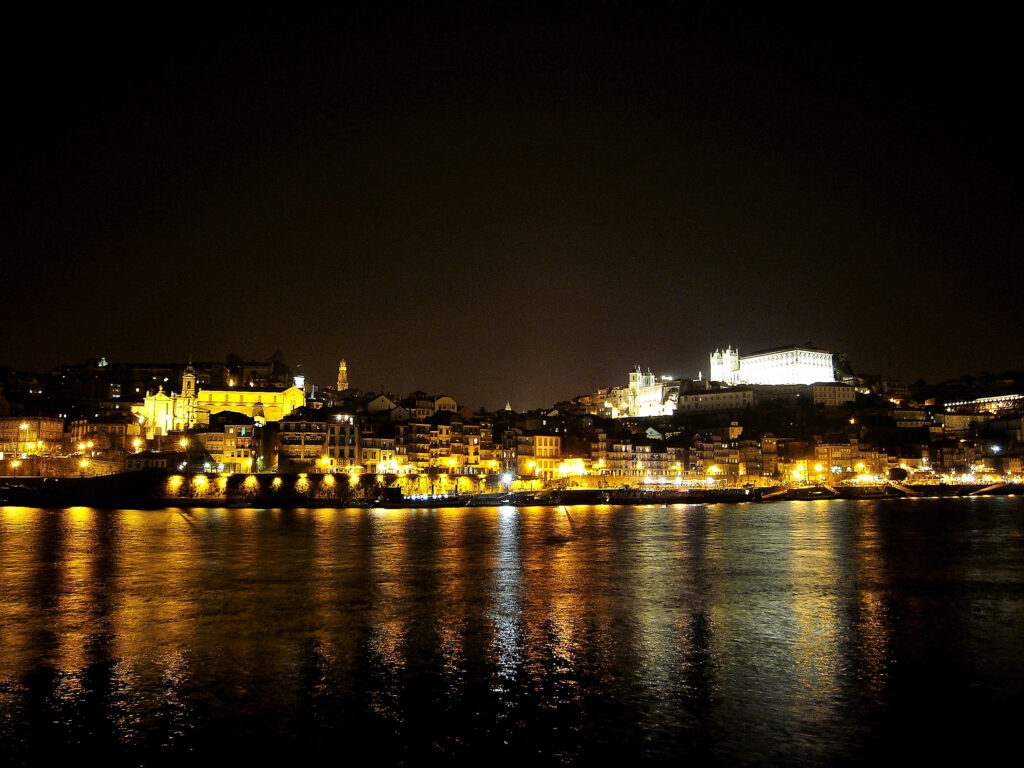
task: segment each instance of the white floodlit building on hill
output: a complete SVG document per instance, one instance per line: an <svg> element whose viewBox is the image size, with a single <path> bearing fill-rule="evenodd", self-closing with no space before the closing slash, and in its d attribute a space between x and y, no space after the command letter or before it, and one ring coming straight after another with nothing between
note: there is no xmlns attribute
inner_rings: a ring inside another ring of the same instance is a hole
<svg viewBox="0 0 1024 768"><path fill-rule="evenodd" d="M803 346L793 345L765 350L741 357L738 351L729 347L725 350L717 350L710 355L710 380L729 384L761 384L770 385L793 384L809 384L835 381L832 352L807 345Z"/></svg>

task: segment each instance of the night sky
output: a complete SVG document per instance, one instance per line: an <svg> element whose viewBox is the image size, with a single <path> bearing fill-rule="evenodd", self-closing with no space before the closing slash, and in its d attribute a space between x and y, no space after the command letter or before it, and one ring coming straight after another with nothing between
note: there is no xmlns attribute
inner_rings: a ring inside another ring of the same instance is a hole
<svg viewBox="0 0 1024 768"><path fill-rule="evenodd" d="M428 11L392 4L319 17L185 15L174 5L155 18L30 18L5 29L1 239L3 297L0 363L34 371L102 355L113 361L221 360L229 353L264 360L276 349L317 384L332 384L339 357L347 358L353 387L447 392L471 407L535 407L624 381L635 363L661 374L696 377L714 348L731 344L743 352L804 341L848 354L856 371L927 381L1024 367L1021 343L1020 69L1015 23L972 5L947 18L858 4L823 9L680 6L674 13L599 2L588 6L440 5Z"/></svg>

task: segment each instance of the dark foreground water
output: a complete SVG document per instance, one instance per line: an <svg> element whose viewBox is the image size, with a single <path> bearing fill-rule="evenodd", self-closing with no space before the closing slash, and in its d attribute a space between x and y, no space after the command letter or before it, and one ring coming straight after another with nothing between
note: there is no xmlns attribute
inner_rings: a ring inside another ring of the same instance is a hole
<svg viewBox="0 0 1024 768"><path fill-rule="evenodd" d="M604 507L560 509L131 511L0 509L0 764L75 764L100 756L104 764L317 763L534 763L849 764L888 759L986 760L1007 746L1017 754L1020 712L1024 707L1024 497L656 507Z"/></svg>

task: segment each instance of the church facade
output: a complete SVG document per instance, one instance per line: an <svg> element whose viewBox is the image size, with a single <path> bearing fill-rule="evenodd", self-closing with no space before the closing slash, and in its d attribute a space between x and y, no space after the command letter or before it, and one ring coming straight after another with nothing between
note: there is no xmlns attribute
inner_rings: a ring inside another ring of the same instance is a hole
<svg viewBox="0 0 1024 768"><path fill-rule="evenodd" d="M190 367L183 372L181 394L165 393L161 387L155 394L147 393L142 405L132 407L132 414L138 418L148 440L175 432L181 432L199 425L208 424L210 415L224 411L237 412L254 419L257 423L280 420L297 408L306 404L305 391L295 386L284 389L245 387L221 389L197 389L195 371Z"/></svg>

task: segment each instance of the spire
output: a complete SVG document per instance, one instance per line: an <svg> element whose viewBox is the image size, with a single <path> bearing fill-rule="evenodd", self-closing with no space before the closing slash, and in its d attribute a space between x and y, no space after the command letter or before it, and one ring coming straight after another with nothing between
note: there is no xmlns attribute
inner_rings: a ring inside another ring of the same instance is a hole
<svg viewBox="0 0 1024 768"><path fill-rule="evenodd" d="M346 360L343 357L340 361L338 372L337 389L340 392L349 388Z"/></svg>

